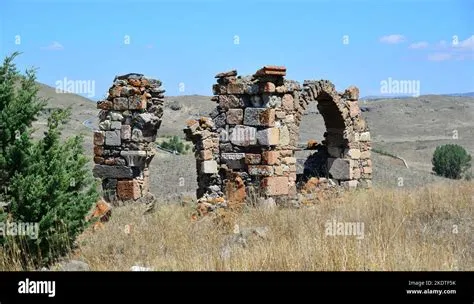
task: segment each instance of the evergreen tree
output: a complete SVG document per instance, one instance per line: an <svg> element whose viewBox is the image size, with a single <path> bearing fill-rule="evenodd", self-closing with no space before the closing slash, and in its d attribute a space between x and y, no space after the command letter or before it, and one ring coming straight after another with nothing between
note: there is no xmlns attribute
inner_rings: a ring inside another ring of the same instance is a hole
<svg viewBox="0 0 474 304"><path fill-rule="evenodd" d="M45 265L64 254L71 248L76 237L87 225L85 217L98 198L97 188L91 173L86 167L88 160L83 151L83 138L79 136L70 137L63 143L60 138L60 126L66 122L70 115L69 110L54 110L48 118L48 129L41 140L31 141L31 123L45 105L45 101L36 98L37 90L34 72L28 72L19 89L14 89L15 81L10 79L21 78L10 61L15 55L6 60L1 70L3 72L0 87L0 112L2 132L0 155L0 174L2 183L8 186L4 194L9 203L3 215L3 219L7 214L14 222L39 223L39 233L37 239L21 237L8 237L3 244L6 250L22 249L21 263L25 265L32 263L36 266ZM14 136L16 130L20 130L20 136ZM17 117L12 120L10 116Z"/></svg>

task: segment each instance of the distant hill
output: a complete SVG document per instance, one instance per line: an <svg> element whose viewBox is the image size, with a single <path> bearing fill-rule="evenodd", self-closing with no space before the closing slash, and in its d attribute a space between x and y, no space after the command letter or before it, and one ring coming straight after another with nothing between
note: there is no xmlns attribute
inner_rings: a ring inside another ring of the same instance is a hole
<svg viewBox="0 0 474 304"><path fill-rule="evenodd" d="M414 98L413 96L409 95L368 95L370 96L365 96L360 98L360 100L369 100L388 99L403 99ZM433 96L440 96L461 97L474 97L474 92L467 92L465 93L461 93L441 94L427 94L421 95L418 97L428 96L426 95Z"/></svg>

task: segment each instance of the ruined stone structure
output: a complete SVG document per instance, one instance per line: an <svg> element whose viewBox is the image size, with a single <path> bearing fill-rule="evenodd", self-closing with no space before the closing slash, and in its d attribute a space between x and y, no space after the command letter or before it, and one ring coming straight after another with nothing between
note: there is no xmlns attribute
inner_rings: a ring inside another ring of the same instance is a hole
<svg viewBox="0 0 474 304"><path fill-rule="evenodd" d="M295 200L300 189L309 178L316 190L339 186L347 188L371 187L370 135L368 127L362 116L358 105L359 89L351 86L342 93L337 92L333 84L328 81L305 81L302 87L298 82L285 79L286 67L266 66L252 76L240 77L235 70L216 75L217 84L213 85L214 100L218 105L208 118L188 121L184 131L188 139L194 141L198 181L197 196L204 209L221 204L226 205L244 202L251 189L257 189L258 196L269 198L277 202L284 200ZM305 110L310 102L317 102L318 109L324 119L326 129L325 140L320 143L310 142L306 148L313 150L307 159L299 160L295 157L295 152L302 149L298 144L300 123Z"/></svg>
<svg viewBox="0 0 474 304"><path fill-rule="evenodd" d="M140 74L129 74L116 77L106 99L97 103L97 108L101 110L99 114L99 130L94 132L94 159L95 165L93 169L94 176L102 179L103 196L106 201L113 204L117 204L124 201L136 200L144 196L149 192L148 183L149 175L148 166L155 154L155 148L154 144L163 113L164 91L159 80L149 79Z"/></svg>

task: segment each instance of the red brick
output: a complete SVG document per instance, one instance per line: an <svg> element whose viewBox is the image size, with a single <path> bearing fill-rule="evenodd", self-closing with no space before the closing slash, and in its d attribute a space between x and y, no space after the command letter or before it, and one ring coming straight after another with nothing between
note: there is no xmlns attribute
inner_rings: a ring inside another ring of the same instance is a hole
<svg viewBox="0 0 474 304"><path fill-rule="evenodd" d="M137 180L126 180L124 181L118 181L117 186L117 194L120 200L134 200L138 199L141 195L140 188L139 184Z"/></svg>
<svg viewBox="0 0 474 304"><path fill-rule="evenodd" d="M273 196L282 195L288 195L289 193L289 184L288 177L265 177L267 178L263 178L261 186L264 191L266 195L275 195Z"/></svg>

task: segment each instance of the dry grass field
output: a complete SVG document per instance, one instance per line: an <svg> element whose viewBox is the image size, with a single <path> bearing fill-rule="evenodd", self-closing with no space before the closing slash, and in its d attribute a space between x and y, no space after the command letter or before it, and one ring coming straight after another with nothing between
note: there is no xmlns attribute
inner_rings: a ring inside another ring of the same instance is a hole
<svg viewBox="0 0 474 304"><path fill-rule="evenodd" d="M315 206L299 209L279 209L269 210L249 208L238 214L225 214L230 217L205 218L199 221L191 221L192 205L160 204L154 213L143 214L144 206L132 205L116 209L111 220L104 229L96 232L86 231L78 240L78 247L69 258L86 262L93 271L128 271L133 266L147 267L159 271L200 271L204 270L263 271L301 271L399 270L474 270L474 217L474 182L448 182L415 189L377 189L347 193L335 200L329 200ZM345 235L332 235L325 225L335 222L339 224L358 223L359 227L355 230L345 230ZM20 270L18 264L0 254L0 268L6 270ZM235 231L237 224L240 231Z"/></svg>

